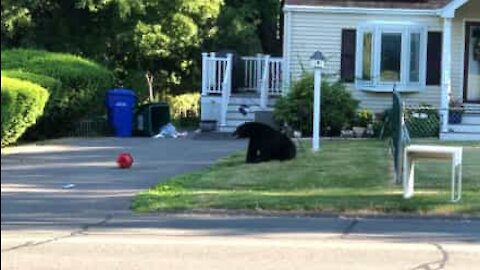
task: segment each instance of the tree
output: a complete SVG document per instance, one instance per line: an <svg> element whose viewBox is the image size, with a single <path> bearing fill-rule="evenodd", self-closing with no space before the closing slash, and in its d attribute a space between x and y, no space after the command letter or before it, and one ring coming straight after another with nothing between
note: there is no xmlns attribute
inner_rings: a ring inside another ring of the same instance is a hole
<svg viewBox="0 0 480 270"><path fill-rule="evenodd" d="M230 49L245 55L250 55L261 52L281 56L282 49L281 32L282 28L281 21L283 0L1 0L2 24L1 33L2 47L30 47L76 54L93 59L113 69L117 79L117 84L137 90L147 96L148 88L145 78L147 70L155 76L154 85L155 90L179 92L197 90L200 85L200 52L205 51L214 51Z"/></svg>
<svg viewBox="0 0 480 270"><path fill-rule="evenodd" d="M282 54L282 15L283 0L226 0L217 21L216 27L218 31L213 40L210 41L213 50L218 50L229 49L243 55L252 55L258 53L264 53L279 56Z"/></svg>
<svg viewBox="0 0 480 270"><path fill-rule="evenodd" d="M221 0L67 0L33 1L10 0L2 2L2 46L11 47L25 46L41 48L53 51L69 52L92 58L112 68L117 76L119 84L126 84L130 87L146 87L146 83L139 84L138 78L149 71L155 75L156 89L170 89L174 91L183 88L192 88L200 84L193 79L199 72L199 64L200 46L204 39L212 35L211 29L220 10ZM9 16L3 16L4 12Z"/></svg>

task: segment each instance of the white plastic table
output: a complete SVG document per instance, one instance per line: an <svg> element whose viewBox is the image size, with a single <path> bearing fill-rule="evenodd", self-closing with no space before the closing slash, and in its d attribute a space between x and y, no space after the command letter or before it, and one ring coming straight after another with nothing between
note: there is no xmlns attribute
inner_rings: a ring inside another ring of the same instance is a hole
<svg viewBox="0 0 480 270"><path fill-rule="evenodd" d="M451 160L452 164L451 181L451 202L457 202L461 199L462 179L462 155L463 151L462 147L441 146L427 145L410 145L405 147L404 156L403 184L404 192L403 196L407 199L412 197L414 194L414 173L415 161L421 159Z"/></svg>

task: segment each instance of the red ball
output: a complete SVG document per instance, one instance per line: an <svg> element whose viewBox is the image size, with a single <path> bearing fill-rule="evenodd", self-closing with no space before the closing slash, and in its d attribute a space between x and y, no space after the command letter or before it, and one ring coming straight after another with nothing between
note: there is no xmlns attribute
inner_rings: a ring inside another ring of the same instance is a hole
<svg viewBox="0 0 480 270"><path fill-rule="evenodd" d="M132 155L131 157L130 153L120 153L117 157L117 163L120 169L121 168L129 168L132 166L133 162L134 161Z"/></svg>

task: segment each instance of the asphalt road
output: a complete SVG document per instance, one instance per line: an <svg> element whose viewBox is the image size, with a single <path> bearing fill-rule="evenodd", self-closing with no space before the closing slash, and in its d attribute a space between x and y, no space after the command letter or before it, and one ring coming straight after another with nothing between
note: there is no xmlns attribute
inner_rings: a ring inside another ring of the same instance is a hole
<svg viewBox="0 0 480 270"><path fill-rule="evenodd" d="M245 141L215 140L154 140L146 138L128 139L107 139L79 140L70 139L53 141L43 146L14 148L8 155L2 155L2 220L1 245L2 269L261 269L473 269L480 265L480 220L464 218L446 219L389 218L316 216L318 217L228 215L224 214L162 214L140 215L128 211L129 200L134 193L172 175L202 168L219 158L245 146ZM131 170L115 169L115 155L123 151L130 151L137 161ZM63 189L65 184L74 184L75 188Z"/></svg>

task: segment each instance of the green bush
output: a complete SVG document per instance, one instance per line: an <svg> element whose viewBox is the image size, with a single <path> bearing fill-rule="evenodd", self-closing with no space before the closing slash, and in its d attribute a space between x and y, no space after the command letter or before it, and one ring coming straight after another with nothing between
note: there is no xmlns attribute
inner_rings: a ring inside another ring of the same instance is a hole
<svg viewBox="0 0 480 270"><path fill-rule="evenodd" d="M28 129L23 136L26 140L36 139L54 136L57 129L51 128L56 126L56 119L61 118L63 113L62 107L68 106L62 103L63 92L62 89L62 85L60 81L48 76L27 72L20 70L2 70L1 72L3 76L5 76L31 82L39 85L48 90L49 94L50 94L49 99L45 107L43 115L38 119L36 124Z"/></svg>
<svg viewBox="0 0 480 270"><path fill-rule="evenodd" d="M286 96L282 97L276 102L274 114L277 121L281 123L285 122L295 129L299 130L304 134L312 134L313 124L313 91L314 83L313 74L305 73L292 87ZM358 106L358 101L353 98L342 83L339 82L331 83L324 80L321 87L321 129L323 135L339 135L344 125L351 122L355 115L356 110Z"/></svg>
<svg viewBox="0 0 480 270"><path fill-rule="evenodd" d="M170 106L171 115L173 119L178 125L183 126L190 126L195 125L198 123L200 116L200 93L188 93L175 96L167 96L167 101Z"/></svg>
<svg viewBox="0 0 480 270"><path fill-rule="evenodd" d="M89 60L73 55L25 49L2 50L1 57L2 69L15 69L27 73L46 76L53 78L61 82L58 91L55 85L46 86L52 95L52 98L47 107L47 111L45 116L36 128L38 134L32 134L32 137L38 137L39 134L43 137L52 137L61 136L67 134L78 121L87 116L103 114L104 110L104 105L103 101L106 90L112 88L114 79L112 73L105 68ZM45 82L45 76L41 80L39 77L26 75L21 78L41 84Z"/></svg>
<svg viewBox="0 0 480 270"><path fill-rule="evenodd" d="M373 124L373 112L367 109L363 109L358 111L357 110L355 117L353 121L354 122L350 124L353 126L366 127L369 125L367 124Z"/></svg>
<svg viewBox="0 0 480 270"><path fill-rule="evenodd" d="M55 94L59 94L58 92L60 91L62 86L60 81L51 77L37 74L20 70L1 70L1 74L6 77L18 79L31 82L39 85L45 88L49 91L50 95L49 102Z"/></svg>
<svg viewBox="0 0 480 270"><path fill-rule="evenodd" d="M47 90L39 85L29 82L1 76L1 146L3 147L16 142L30 126L34 125L36 121L42 114L49 95Z"/></svg>

